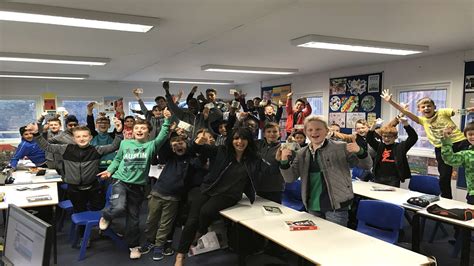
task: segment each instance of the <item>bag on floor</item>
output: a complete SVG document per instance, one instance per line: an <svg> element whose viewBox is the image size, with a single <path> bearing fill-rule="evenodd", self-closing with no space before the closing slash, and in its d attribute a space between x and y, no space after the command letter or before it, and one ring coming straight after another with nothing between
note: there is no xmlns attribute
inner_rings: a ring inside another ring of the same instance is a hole
<svg viewBox="0 0 474 266"><path fill-rule="evenodd" d="M467 221L472 219L474 215L474 210L470 209L462 209L458 208L448 209L443 208L436 204L433 204L433 205L427 208L427 210L429 213L458 220Z"/></svg>

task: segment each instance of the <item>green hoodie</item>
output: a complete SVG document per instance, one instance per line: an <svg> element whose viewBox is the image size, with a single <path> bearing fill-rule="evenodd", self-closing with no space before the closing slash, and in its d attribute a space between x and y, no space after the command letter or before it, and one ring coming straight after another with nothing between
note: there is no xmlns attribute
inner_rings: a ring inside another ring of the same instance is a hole
<svg viewBox="0 0 474 266"><path fill-rule="evenodd" d="M447 164L454 167L463 166L465 169L465 177L467 189L467 193L471 196L474 195L474 147L472 144L469 149L460 151L455 153L453 152L451 139L447 139L443 138L441 141L442 145L441 149L441 153L443 161Z"/></svg>
<svg viewBox="0 0 474 266"><path fill-rule="evenodd" d="M153 155L163 144L167 140L170 124L169 119L166 119L157 137L153 140L142 143L132 139L128 140L124 140L121 142L119 150L112 163L108 168L107 171L114 175L113 177L127 183L142 185L146 185L146 179L148 175L150 167L150 161Z"/></svg>

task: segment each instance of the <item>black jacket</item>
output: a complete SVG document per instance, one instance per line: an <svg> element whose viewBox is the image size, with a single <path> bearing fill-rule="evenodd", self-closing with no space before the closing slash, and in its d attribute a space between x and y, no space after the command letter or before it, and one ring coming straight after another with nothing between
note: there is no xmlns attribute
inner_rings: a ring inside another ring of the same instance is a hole
<svg viewBox="0 0 474 266"><path fill-rule="evenodd" d="M158 162L165 165L158 179L155 183L152 189L152 194L154 190L155 191L165 196L181 197L184 192L185 184L186 180L193 171L192 160L195 158L189 152L189 144L187 151L184 155L180 156L173 152L170 146L169 140L160 148L158 155L159 159Z"/></svg>
<svg viewBox="0 0 474 266"><path fill-rule="evenodd" d="M231 151L228 151L226 146L198 145L193 143L193 150L205 156L210 158L210 162L209 173L204 178L201 188L202 193L206 193L215 186L219 186L222 176L235 158ZM255 185L259 182L261 170L268 166L258 155L246 158L242 158L248 175L250 179L243 191L252 203L254 202L256 192Z"/></svg>
<svg viewBox="0 0 474 266"><path fill-rule="evenodd" d="M411 178L411 173L408 162L407 157L407 153L410 148L417 142L418 136L415 130L409 125L404 127L408 135L407 139L398 143L393 144L393 150L395 158L395 163L397 167L399 177L402 182L406 179ZM376 154L373 165L373 170L375 177L379 176L379 163L382 157L383 152L386 146L383 142L380 142L375 139L375 131L369 131L367 135L367 141L370 146L375 150L376 150Z"/></svg>
<svg viewBox="0 0 474 266"><path fill-rule="evenodd" d="M261 156L266 162L270 163L270 166L266 167L264 172L262 171L260 182L256 186L257 191L268 192L280 192L284 190L285 186L285 182L281 174L279 164L275 157L276 153L282 144L278 143L269 143L264 139L256 141L257 148Z"/></svg>

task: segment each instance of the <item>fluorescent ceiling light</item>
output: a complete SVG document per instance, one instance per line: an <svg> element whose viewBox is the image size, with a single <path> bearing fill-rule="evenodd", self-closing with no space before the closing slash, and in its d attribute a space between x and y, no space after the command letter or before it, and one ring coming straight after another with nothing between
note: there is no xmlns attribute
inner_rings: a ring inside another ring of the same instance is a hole
<svg viewBox="0 0 474 266"><path fill-rule="evenodd" d="M222 65L218 65L209 64L201 66L201 70L207 71L220 72L227 72L242 73L263 74L286 75L293 74L298 72L298 69L273 68L261 67L234 66Z"/></svg>
<svg viewBox="0 0 474 266"><path fill-rule="evenodd" d="M174 83L193 84L202 84L221 85L229 85L234 83L234 81L232 80L216 80L196 79L191 79L173 78L162 78L158 80L161 82L169 81L167 82Z"/></svg>
<svg viewBox="0 0 474 266"><path fill-rule="evenodd" d="M300 47L313 48L337 50L371 53L395 55L407 55L416 54L428 51L429 47L428 46L404 44L384 42L365 40L345 38L317 35L308 35L291 40L291 44Z"/></svg>
<svg viewBox="0 0 474 266"><path fill-rule="evenodd" d="M51 79L72 80L82 80L86 79L90 76L89 75L77 74L67 74L45 73L39 73L17 72L12 72L0 71L0 78L16 78L37 79Z"/></svg>
<svg viewBox="0 0 474 266"><path fill-rule="evenodd" d="M82 57L68 56L46 55L35 54L13 53L0 52L0 61L24 62L39 63L67 64L82 65L98 66L102 66L110 62L109 58Z"/></svg>
<svg viewBox="0 0 474 266"><path fill-rule="evenodd" d="M65 26L80 27L111 30L135 32L147 32L158 24L159 19L150 17L137 16L88 10L39 5L34 4L14 3L0 3L0 20L9 21L59 25Z"/></svg>

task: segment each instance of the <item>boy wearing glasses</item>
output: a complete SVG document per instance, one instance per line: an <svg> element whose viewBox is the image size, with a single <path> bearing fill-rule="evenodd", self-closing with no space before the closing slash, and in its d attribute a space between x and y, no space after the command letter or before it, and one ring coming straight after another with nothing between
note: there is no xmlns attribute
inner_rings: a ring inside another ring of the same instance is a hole
<svg viewBox="0 0 474 266"><path fill-rule="evenodd" d="M397 117L399 122L403 125L408 137L405 141L395 142L398 136L397 128L389 125L385 126L380 129L381 142L375 139L375 128L376 124L373 125L367 135L367 142L376 152L373 164L374 182L396 187L400 187L400 182L404 182L404 179L411 178L411 174L407 158L407 152L416 142L418 138L416 131L409 125L406 117Z"/></svg>

